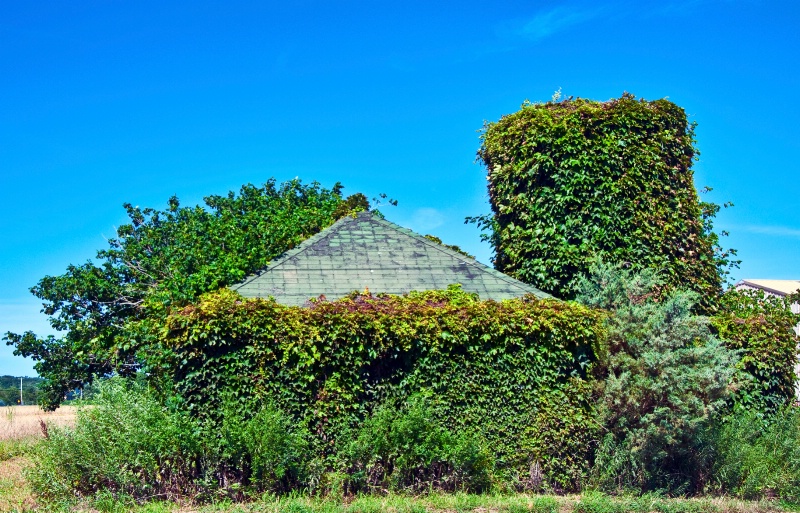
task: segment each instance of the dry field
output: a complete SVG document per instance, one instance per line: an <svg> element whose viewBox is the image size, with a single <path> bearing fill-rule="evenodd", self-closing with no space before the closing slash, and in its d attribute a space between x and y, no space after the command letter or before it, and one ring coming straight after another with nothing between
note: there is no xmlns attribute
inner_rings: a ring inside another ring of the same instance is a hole
<svg viewBox="0 0 800 513"><path fill-rule="evenodd" d="M0 440L15 440L37 436L42 436L41 421L47 424L63 426L72 424L75 419L75 406L63 406L54 412L44 412L37 406L7 406L0 408Z"/></svg>
<svg viewBox="0 0 800 513"><path fill-rule="evenodd" d="M75 407L63 406L54 412L44 412L37 406L0 406L0 512L25 511L34 511L37 505L22 474L23 469L31 463L24 454L26 446L30 446L43 436L41 424L65 426L73 424L76 416Z"/></svg>

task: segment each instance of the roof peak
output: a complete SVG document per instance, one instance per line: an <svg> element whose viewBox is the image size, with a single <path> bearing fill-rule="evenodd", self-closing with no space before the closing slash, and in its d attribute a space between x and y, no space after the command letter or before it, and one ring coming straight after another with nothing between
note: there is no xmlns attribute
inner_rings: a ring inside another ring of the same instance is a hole
<svg viewBox="0 0 800 513"><path fill-rule="evenodd" d="M465 291L477 293L483 299L505 299L530 294L543 298L552 296L488 267L470 257L455 251L394 223L373 212L364 211L345 216L274 260L265 268L231 288L248 297L274 297L280 303L302 305L310 298L323 294L329 299L341 298L353 291L366 288L375 293L401 294L416 290L446 289L449 285L460 284Z"/></svg>

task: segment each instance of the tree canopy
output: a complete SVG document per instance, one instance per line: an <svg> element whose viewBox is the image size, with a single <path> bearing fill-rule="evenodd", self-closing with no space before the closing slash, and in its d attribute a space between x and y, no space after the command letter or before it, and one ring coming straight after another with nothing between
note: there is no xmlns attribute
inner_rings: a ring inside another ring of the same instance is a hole
<svg viewBox="0 0 800 513"><path fill-rule="evenodd" d="M307 185L295 180L279 184L273 178L261 187L244 184L237 195L232 191L223 196L214 195L204 198L204 206L181 206L177 197L170 198L165 211L124 204L130 222L119 227L115 238L108 241L108 247L97 252L95 259L78 265L69 265L64 275L43 277L30 291L43 301L43 312L49 316L50 324L64 336L42 338L31 332L5 334L4 340L15 347L15 354L36 359L35 369L46 381L43 392L45 406L56 407L67 391L91 382L94 376L114 373L130 375L139 369L152 338L150 334L155 320L165 318L171 308L190 302L202 294L239 281L249 274L267 265L269 261L352 211L370 209L366 197L359 193L343 199L340 183L328 190L315 182Z"/></svg>
<svg viewBox="0 0 800 513"><path fill-rule="evenodd" d="M621 98L603 102L574 99L537 104L525 103L520 110L485 126L478 156L488 169L489 195L493 215L471 219L489 230L497 269L562 298L573 298L578 278L587 274L592 259L601 257L610 262L627 262L638 268L658 269L667 288L681 286L700 293L701 306L706 310L721 291L721 278L730 255L719 251L710 220L719 207L699 201L693 182L692 162L697 153L694 146L694 124L689 124L684 110L668 100L644 101L626 93Z"/></svg>

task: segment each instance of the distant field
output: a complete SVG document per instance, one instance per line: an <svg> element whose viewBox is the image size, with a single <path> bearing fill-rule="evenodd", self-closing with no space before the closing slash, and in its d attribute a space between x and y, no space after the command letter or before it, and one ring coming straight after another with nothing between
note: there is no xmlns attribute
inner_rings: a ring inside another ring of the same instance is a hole
<svg viewBox="0 0 800 513"><path fill-rule="evenodd" d="M23 476L23 469L31 464L28 454L43 438L40 420L47 424L63 426L74 424L77 409L73 406L63 406L54 412L44 412L37 406L2 406L0 410L0 511L37 511L37 505L29 487Z"/></svg>
<svg viewBox="0 0 800 513"><path fill-rule="evenodd" d="M54 412L45 412L37 406L6 406L0 408L0 440L6 440L19 439L42 435L40 420L42 420L47 424L63 426L74 424L77 409L73 406L62 406Z"/></svg>

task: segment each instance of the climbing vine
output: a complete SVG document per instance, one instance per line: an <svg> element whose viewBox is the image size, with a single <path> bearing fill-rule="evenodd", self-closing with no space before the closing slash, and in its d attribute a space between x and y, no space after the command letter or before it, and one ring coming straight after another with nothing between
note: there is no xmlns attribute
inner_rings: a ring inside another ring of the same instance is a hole
<svg viewBox="0 0 800 513"><path fill-rule="evenodd" d="M531 297L501 302L481 301L475 295L453 288L446 291L429 291L400 296L354 295L334 302L318 301L309 308L287 307L270 300L245 299L227 290L203 296L200 302L171 316L165 338L172 351L164 363L175 369L175 380L188 407L200 416L213 415L218 404L232 401L248 409L267 400L298 419L315 435L321 453L335 453L339 434L362 421L379 403L421 392L431 395L434 408L445 426L481 434L503 470L530 480L531 467L541 468L551 485L564 489L575 489L589 462L596 430L589 368L603 350L599 314L578 304L556 301L541 301Z"/></svg>
<svg viewBox="0 0 800 513"><path fill-rule="evenodd" d="M495 268L562 298L574 297L578 277L586 275L591 261L599 256L610 262L629 262L633 267L659 269L667 288L686 288L701 293L700 310L709 311L721 291L719 266L724 266L728 253L715 254L716 238L705 229L704 214L710 211L699 202L693 181L692 162L697 153L694 146L694 124L689 124L684 110L668 100L644 101L629 94L606 102L572 99L537 104L525 103L519 111L485 125L478 157L487 168L492 215L471 219L486 228L495 252Z"/></svg>

